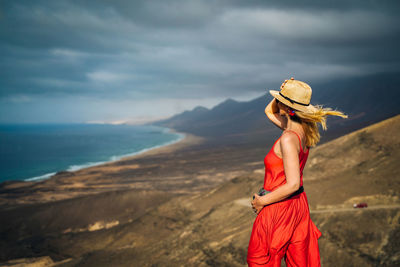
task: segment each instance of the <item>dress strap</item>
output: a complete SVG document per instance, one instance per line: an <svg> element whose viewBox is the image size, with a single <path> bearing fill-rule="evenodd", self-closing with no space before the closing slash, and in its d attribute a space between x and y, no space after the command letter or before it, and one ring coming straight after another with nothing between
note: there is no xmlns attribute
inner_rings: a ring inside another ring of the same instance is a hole
<svg viewBox="0 0 400 267"><path fill-rule="evenodd" d="M302 142L300 137L298 133L292 130L285 130L284 132L288 131L292 132L296 134L299 140L301 150L304 154L303 146L302 148Z"/></svg>

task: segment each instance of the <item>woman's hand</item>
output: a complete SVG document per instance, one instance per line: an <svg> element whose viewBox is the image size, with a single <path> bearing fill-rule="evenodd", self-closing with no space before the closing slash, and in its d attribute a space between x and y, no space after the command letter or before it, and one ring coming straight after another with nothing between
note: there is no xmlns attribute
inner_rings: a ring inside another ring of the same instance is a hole
<svg viewBox="0 0 400 267"><path fill-rule="evenodd" d="M264 206L261 201L261 197L257 194L254 194L254 198L251 203L253 209L256 214L257 214L261 211Z"/></svg>
<svg viewBox="0 0 400 267"><path fill-rule="evenodd" d="M273 98L266 107L264 111L267 116L270 114L279 113L279 108L278 106L275 98Z"/></svg>

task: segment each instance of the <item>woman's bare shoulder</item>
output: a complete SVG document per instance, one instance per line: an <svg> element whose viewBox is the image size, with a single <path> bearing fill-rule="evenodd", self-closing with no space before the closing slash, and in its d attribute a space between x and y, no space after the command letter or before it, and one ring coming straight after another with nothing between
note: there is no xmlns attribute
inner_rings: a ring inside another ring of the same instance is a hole
<svg viewBox="0 0 400 267"><path fill-rule="evenodd" d="M283 131L280 140L280 144L282 149L289 149L294 147L295 148L296 148L299 152L300 148L298 137L293 131L289 131Z"/></svg>

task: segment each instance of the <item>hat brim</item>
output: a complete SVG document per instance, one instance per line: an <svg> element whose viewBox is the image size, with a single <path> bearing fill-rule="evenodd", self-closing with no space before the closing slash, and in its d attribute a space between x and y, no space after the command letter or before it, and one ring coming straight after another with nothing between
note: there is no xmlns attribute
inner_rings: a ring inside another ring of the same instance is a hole
<svg viewBox="0 0 400 267"><path fill-rule="evenodd" d="M279 91L273 90L269 90L269 92L273 97L277 99L284 104L296 110L303 111L301 112L308 113L313 113L317 111L317 110L314 106L310 104L307 106L302 105L295 103L293 103L283 97L279 94Z"/></svg>

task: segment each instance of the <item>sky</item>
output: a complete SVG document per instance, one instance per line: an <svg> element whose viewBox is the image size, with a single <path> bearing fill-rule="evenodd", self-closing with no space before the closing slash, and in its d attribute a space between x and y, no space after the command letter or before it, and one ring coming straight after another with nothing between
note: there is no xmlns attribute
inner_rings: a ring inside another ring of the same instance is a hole
<svg viewBox="0 0 400 267"><path fill-rule="evenodd" d="M180 0L123 1L119 0L75 1L14 1L1 0L0 5L0 123L119 122L123 121L140 122L168 117L197 106L211 108L229 97L239 101L247 101L265 94L267 89L278 89L283 80L292 77L312 84L341 77L353 77L400 70L400 25L399 21L400 1L341 0L311 1L280 0L274 1L202 1Z"/></svg>

